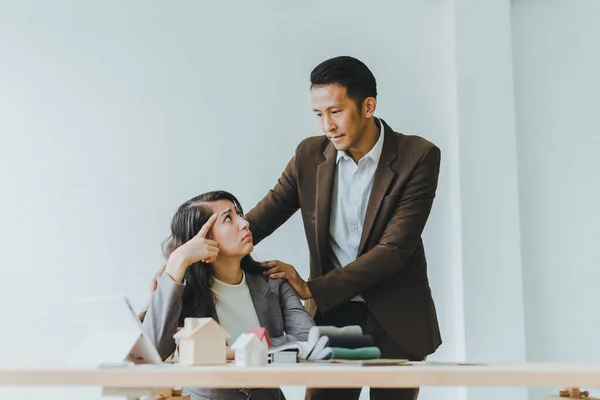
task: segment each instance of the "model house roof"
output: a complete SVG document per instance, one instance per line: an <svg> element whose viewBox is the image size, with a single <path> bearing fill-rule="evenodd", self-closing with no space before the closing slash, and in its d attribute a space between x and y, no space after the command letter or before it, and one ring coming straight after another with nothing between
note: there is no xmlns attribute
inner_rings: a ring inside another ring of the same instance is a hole
<svg viewBox="0 0 600 400"><path fill-rule="evenodd" d="M269 336L266 330L266 328L262 327L260 328L255 328L250 330L249 332L254 334L261 341L266 340L268 347L272 346Z"/></svg>
<svg viewBox="0 0 600 400"><path fill-rule="evenodd" d="M212 327L217 329L214 330L219 334L226 338L230 338L230 334L224 329L212 318L186 318L184 323L184 327L173 336L176 339L191 338L203 331L207 330Z"/></svg>
<svg viewBox="0 0 600 400"><path fill-rule="evenodd" d="M234 350L242 350L254 344L255 345L260 345L260 341L255 334L251 333L244 333L239 336L239 337L231 347Z"/></svg>

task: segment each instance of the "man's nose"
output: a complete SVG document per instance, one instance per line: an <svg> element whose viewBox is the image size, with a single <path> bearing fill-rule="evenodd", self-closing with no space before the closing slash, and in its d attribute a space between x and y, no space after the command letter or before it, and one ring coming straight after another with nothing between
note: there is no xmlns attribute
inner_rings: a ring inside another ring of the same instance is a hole
<svg viewBox="0 0 600 400"><path fill-rule="evenodd" d="M323 129L325 133L328 133L334 131L336 128L335 124L332 119L332 118L328 116L324 116L323 121Z"/></svg>

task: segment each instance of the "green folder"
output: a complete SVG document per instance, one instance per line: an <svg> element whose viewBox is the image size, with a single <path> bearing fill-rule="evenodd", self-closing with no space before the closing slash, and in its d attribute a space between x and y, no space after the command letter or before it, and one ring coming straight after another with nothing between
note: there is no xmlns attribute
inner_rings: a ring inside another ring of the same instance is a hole
<svg viewBox="0 0 600 400"><path fill-rule="evenodd" d="M332 347L331 352L325 359L333 359L356 360L364 360L377 359L381 357L381 353L378 347L367 347L352 349Z"/></svg>

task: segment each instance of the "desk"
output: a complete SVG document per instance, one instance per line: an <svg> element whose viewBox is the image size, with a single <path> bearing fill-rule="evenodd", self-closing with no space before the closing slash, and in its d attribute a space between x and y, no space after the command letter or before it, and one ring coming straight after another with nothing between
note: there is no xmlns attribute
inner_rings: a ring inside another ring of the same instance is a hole
<svg viewBox="0 0 600 400"><path fill-rule="evenodd" d="M362 366L343 364L330 364L324 365L311 363L289 364L273 364L263 367L240 368L233 365L187 367L169 364L155 365L142 365L120 368L76 368L70 367L0 368L0 385L7 386L100 386L105 388L105 394L119 394L131 397L155 393L161 389L175 387L217 387L221 388L298 386L321 387L359 387L366 386L384 388L416 387L421 386L461 386L580 387L600 387L600 364L552 363L533 363L458 365L424 362L395 366Z"/></svg>

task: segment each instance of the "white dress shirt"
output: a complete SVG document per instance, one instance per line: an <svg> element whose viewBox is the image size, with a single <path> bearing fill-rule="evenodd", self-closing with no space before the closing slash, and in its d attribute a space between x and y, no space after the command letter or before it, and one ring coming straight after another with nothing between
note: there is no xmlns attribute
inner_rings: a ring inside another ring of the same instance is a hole
<svg viewBox="0 0 600 400"><path fill-rule="evenodd" d="M380 132L378 140L372 149L356 163L352 158L343 151L337 151L337 163L332 196L329 243L333 254L332 263L335 268L343 268L357 258L359 245L363 229L363 224L376 170L381 156L384 138L384 127L379 118ZM358 295L352 301L364 301L363 297Z"/></svg>

